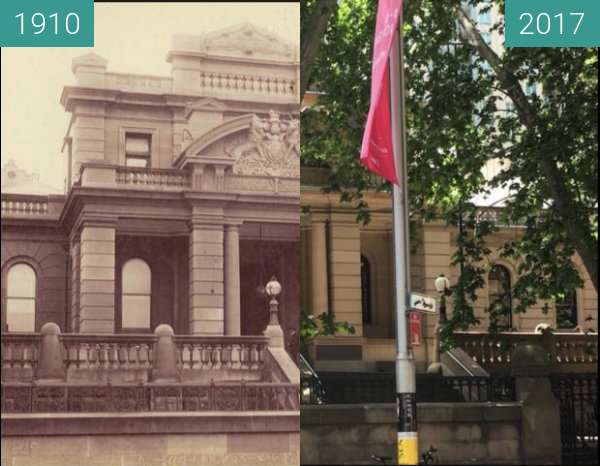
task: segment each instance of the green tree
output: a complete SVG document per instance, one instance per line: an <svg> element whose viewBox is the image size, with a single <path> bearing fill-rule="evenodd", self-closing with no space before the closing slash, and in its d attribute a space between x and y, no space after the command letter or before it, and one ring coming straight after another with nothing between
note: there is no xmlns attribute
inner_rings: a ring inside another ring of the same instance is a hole
<svg viewBox="0 0 600 466"><path fill-rule="evenodd" d="M526 225L522 237L505 245L503 254L519 258L519 278L512 293L520 303L516 311L521 312L538 300L558 299L583 283L570 258L578 252L597 290L597 251L598 145L597 122L598 81L596 49L507 49L500 57L489 47L470 19L469 10L476 8L480 1L432 0L412 0L404 3L405 70L407 83L409 180L412 215L428 220L434 217L447 219L448 224L464 227L453 263L462 265L463 275L454 288L455 313L448 330L475 323L472 306L478 288L483 285L481 261L490 252L485 249L485 237L497 227L479 217L477 208L468 200L495 187L510 188L513 194L499 219L505 223L520 223ZM340 191L343 200L356 203L364 220L369 214L362 196L367 189L387 190L390 186L366 172L357 160L369 102L371 53L377 1L373 0L342 0L329 20L327 30L321 35L305 21L303 43L320 43L318 54L304 81L322 91L318 106L302 112L302 160L305 165L330 167L330 175L326 191ZM491 158L505 161L502 172L487 184L481 170ZM491 29L502 35L505 28L501 18ZM493 0L486 7L504 8L504 0ZM303 0L307 12L312 2Z"/></svg>

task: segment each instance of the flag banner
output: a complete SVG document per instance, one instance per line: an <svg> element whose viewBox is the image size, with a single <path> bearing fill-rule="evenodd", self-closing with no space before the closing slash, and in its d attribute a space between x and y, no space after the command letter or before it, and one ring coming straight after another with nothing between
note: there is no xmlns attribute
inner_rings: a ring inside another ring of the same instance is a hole
<svg viewBox="0 0 600 466"><path fill-rule="evenodd" d="M360 160L368 169L395 184L399 183L393 147L391 120L389 61L390 52L397 30L402 7L402 0L379 0L374 44L370 108L363 138Z"/></svg>

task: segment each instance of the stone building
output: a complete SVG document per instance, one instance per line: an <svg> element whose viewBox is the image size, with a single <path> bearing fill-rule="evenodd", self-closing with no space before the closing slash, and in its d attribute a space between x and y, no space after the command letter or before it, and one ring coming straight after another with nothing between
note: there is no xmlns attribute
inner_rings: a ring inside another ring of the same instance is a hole
<svg viewBox="0 0 600 466"><path fill-rule="evenodd" d="M121 464L122 456L150 454L167 463L174 454L210 455L197 464L257 463L269 453L276 464L297 464L299 423L297 355L300 293L298 80L299 68L298 47L248 23L200 36L175 36L166 60L171 64L171 77L124 74L111 71L107 60L93 53L72 60L75 85L64 87L60 103L72 115L65 139L68 167L66 195L43 195L18 189L18 179L2 195L2 459L35 454L33 449L19 450L18 444L52 441L46 434L81 452L80 464L87 464L99 433L116 449L104 448L105 464ZM110 420L118 410L132 415L130 424L108 421L100 425L85 413L100 412ZM131 448L119 448L119 436L138 432L153 435L129 437ZM55 425L50 413L76 413ZM171 411L170 420L162 422L158 411ZM18 171L13 165L6 168L15 177ZM78 428L79 437L69 437Z"/></svg>
<svg viewBox="0 0 600 466"><path fill-rule="evenodd" d="M334 338L323 338L315 342L312 355L315 368L325 371L363 370L374 371L377 367L388 366L395 358L394 277L391 196L381 193L366 193L365 202L369 205L371 222L363 227L357 221L357 211L350 203L340 203L336 193L324 195L321 188L326 184L327 174L324 169L302 167L302 184L301 197L304 214L302 220L302 281L305 285L302 297L302 310L316 315L332 311L338 320L350 322L356 329L356 335L339 335ZM523 314L511 313L498 327L513 332L533 332L540 323L565 332L598 330L597 293L579 257L573 257L574 263L586 285L560 303L550 303L550 313L543 313L544 303L540 302ZM459 268L450 266L452 255L456 252L458 231L440 222L419 223L414 243L419 246L410 259L412 291L437 297L433 282L442 273L454 284L458 278ZM486 282L475 305L480 324L473 332L480 335L486 333L490 325L488 309L494 302L501 301L514 308L510 291L518 277L518 264L499 257L499 250L508 241L518 237L523 229L522 225L500 225L500 230L489 237L487 246L493 251L488 260ZM464 5L485 40L497 54L502 55L504 44L503 32L494 27L503 14L496 4L484 1L476 5ZM423 319L424 345L415 349L418 370L425 371L435 355L434 330L439 317L429 315ZM510 193L503 189L494 188L489 195L471 200L481 208L481 217L490 220L496 219ZM503 161L491 158L484 168L484 175L489 181L501 170ZM304 108L317 106L320 92L313 88L304 98ZM511 111L513 101L498 91L498 111ZM542 90L523 82L524 90L528 95Z"/></svg>
<svg viewBox="0 0 600 466"><path fill-rule="evenodd" d="M333 311L337 320L350 322L356 328L356 334L319 338L312 352L316 369L324 371L373 371L390 366L395 359L395 334L394 277L391 197L383 193L368 193L366 197L371 213L371 221L366 226L357 222L357 210L349 203L340 203L338 194L322 194L325 177L323 169L302 167L302 204L309 212L302 217L302 279L306 286L303 290L302 309L315 315ZM549 303L550 311L545 313L541 301L522 314L511 312L501 326L504 330L517 334L534 334L538 324L546 324L556 330L575 336L591 330L597 332L597 294L580 258L574 257L574 262L586 284L563 302ZM460 273L459 266L451 266L452 255L456 252L458 231L441 221L419 223L411 260L411 275L412 291L440 297L433 284L442 272L454 285ZM487 269L486 286L479 291L475 307L480 324L471 330L472 335L486 334L490 325L490 314L486 311L495 300L502 299L514 310L515 305L510 296L510 289L518 277L518 263L499 257L499 251L508 240L517 238L524 227L518 225L500 225L499 231L490 236L486 245L493 251L484 265ZM436 355L434 339L438 315L423 315L424 344L414 348L418 371L425 372ZM482 205L480 214L488 219L497 218L501 206ZM452 309L451 299L447 308Z"/></svg>

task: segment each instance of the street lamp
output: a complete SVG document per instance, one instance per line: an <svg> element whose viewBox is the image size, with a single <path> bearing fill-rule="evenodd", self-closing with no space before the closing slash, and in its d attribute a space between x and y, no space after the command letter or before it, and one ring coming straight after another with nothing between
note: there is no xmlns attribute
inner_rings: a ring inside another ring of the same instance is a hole
<svg viewBox="0 0 600 466"><path fill-rule="evenodd" d="M441 332L443 325L447 322L446 301L446 296L449 294L450 282L444 274L439 274L441 275L435 279L434 286L440 296L439 319L435 329L434 345L435 350L432 362L426 371L431 374L438 374L443 375L443 365L441 362Z"/></svg>
<svg viewBox="0 0 600 466"><path fill-rule="evenodd" d="M270 346L284 348L284 335L279 320L279 304L277 298L282 293L282 286L275 277L272 277L265 287L266 294L270 297L269 308L270 317L268 325L264 333L266 337L267 335L271 340Z"/></svg>
<svg viewBox="0 0 600 466"><path fill-rule="evenodd" d="M440 295L440 307L439 324L447 322L446 301L446 297L448 293L450 286L450 281L443 273L435 280L434 285L436 290Z"/></svg>
<svg viewBox="0 0 600 466"><path fill-rule="evenodd" d="M275 277L272 277L265 287L265 292L266 290L267 295L274 299L281 294L282 290L282 286L277 280Z"/></svg>

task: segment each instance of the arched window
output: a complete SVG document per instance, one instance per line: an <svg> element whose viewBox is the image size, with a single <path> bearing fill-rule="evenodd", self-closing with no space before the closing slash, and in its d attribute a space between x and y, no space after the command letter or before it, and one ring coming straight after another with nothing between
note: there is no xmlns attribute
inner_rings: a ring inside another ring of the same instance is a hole
<svg viewBox="0 0 600 466"><path fill-rule="evenodd" d="M506 267L497 264L492 267L489 273L488 287L489 297L489 302L490 322L492 327L496 327L499 330L507 330L512 328L512 308L511 285L510 271Z"/></svg>
<svg viewBox="0 0 600 466"><path fill-rule="evenodd" d="M361 285L362 307L362 320L364 324L372 324L372 299L371 266L370 262L366 256L361 255Z"/></svg>
<svg viewBox="0 0 600 466"><path fill-rule="evenodd" d="M6 328L8 332L35 332L36 299L37 283L36 273L32 267L23 263L11 266L7 274L6 291Z"/></svg>
<svg viewBox="0 0 600 466"><path fill-rule="evenodd" d="M570 329L575 328L578 324L577 299L576 290L573 290L563 298L556 301L556 316L557 328L562 329Z"/></svg>
<svg viewBox="0 0 600 466"><path fill-rule="evenodd" d="M152 275L151 270L147 263L140 259L133 259L124 264L122 271L122 322L121 326L123 330L150 330L151 326L151 289Z"/></svg>

